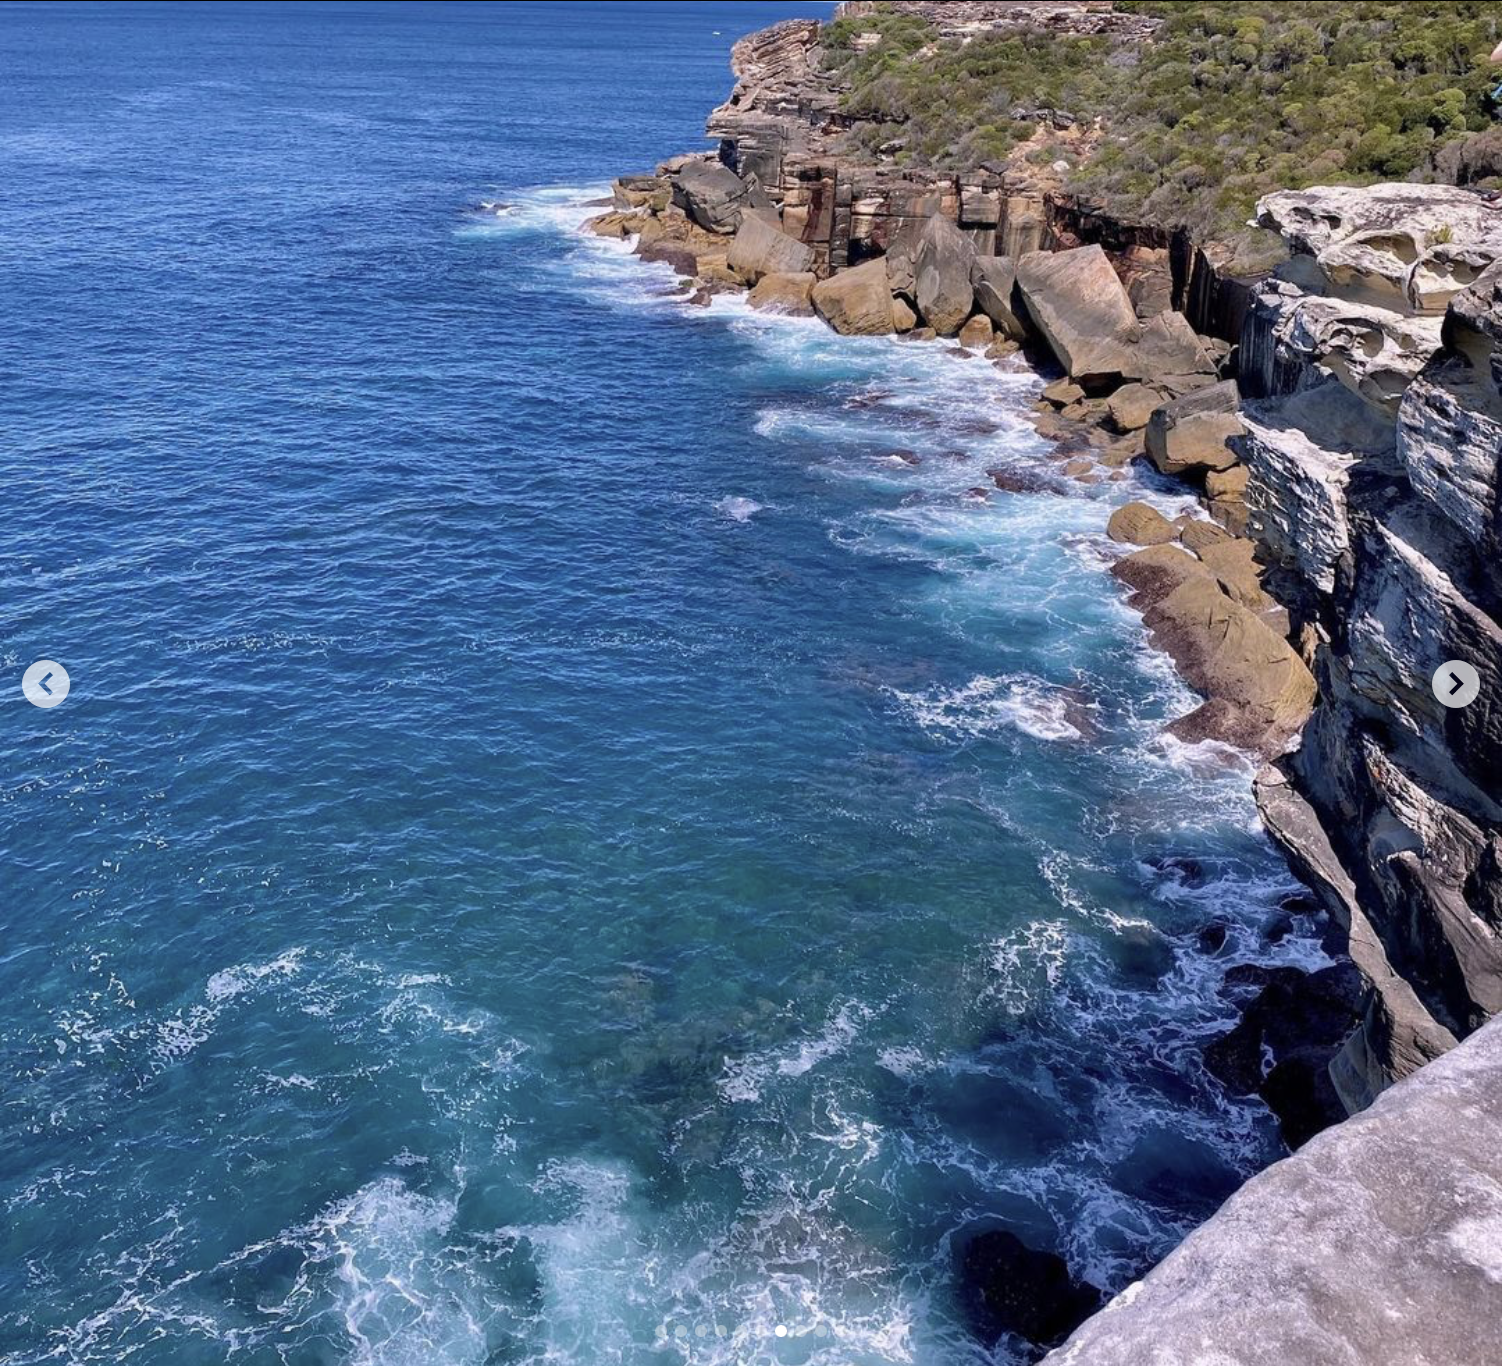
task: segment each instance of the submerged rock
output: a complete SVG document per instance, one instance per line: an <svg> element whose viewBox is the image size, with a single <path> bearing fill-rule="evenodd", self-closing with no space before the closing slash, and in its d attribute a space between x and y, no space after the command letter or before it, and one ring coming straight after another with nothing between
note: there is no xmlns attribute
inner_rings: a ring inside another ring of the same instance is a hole
<svg viewBox="0 0 1502 1366"><path fill-rule="evenodd" d="M1060 1341L1100 1306L1104 1296L1094 1285L1073 1278L1066 1262L1055 1254L1032 1249L1009 1230L989 1229L964 1236L958 1251L957 1277L961 1302L974 1333L989 1346L1004 1334L1014 1334L1043 1347Z"/></svg>

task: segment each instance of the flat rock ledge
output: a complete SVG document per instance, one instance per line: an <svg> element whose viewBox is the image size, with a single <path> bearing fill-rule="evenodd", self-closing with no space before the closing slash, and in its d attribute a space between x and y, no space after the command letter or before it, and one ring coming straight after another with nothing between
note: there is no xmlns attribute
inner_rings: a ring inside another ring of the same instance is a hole
<svg viewBox="0 0 1502 1366"><path fill-rule="evenodd" d="M1366 1112L1326 1131L1255 1178L1141 1281L1127 1288L1044 1360L1043 1366L1474 1366L1502 1361L1502 1019L1381 1095Z"/></svg>

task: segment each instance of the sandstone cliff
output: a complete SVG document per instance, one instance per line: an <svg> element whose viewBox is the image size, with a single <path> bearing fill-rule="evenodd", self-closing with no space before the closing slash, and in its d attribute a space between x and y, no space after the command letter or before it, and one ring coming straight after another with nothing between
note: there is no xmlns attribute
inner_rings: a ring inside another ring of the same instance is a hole
<svg viewBox="0 0 1502 1366"><path fill-rule="evenodd" d="M1298 255L1283 279L1264 283L1247 318L1241 351L1247 434L1238 443L1251 472L1246 494L1252 531L1264 545L1322 694L1299 750L1258 781L1267 826L1349 935L1350 952L1374 988L1363 1022L1331 1069L1347 1108L1359 1109L1389 1082L1452 1046L1502 1007L1502 574L1502 501L1502 220L1502 204L1443 187L1380 186L1272 195L1260 205L1261 220L1283 233ZM1451 710L1437 700L1430 681L1438 665L1457 658L1477 667L1482 693L1470 706Z"/></svg>

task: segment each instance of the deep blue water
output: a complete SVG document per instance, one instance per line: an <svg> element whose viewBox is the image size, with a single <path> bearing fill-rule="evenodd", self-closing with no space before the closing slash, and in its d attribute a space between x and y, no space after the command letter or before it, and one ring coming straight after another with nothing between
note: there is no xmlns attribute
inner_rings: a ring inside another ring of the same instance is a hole
<svg viewBox="0 0 1502 1366"><path fill-rule="evenodd" d="M0 1361L7 1363L953 1363L989 1360L956 1312L952 1254L962 1229L999 1221L1113 1289L1144 1269L1276 1149L1266 1117L1206 1081L1195 1049L1228 1015L1215 990L1226 961L1312 952L1299 934L1270 949L1260 931L1292 884L1253 822L1243 765L1159 738L1162 721L1190 706L1102 575L1105 516L1130 485L967 499L988 465L1048 463L1022 414L1039 381L929 347L837 339L814 324L683 306L667 273L574 230L610 177L697 145L736 35L819 4L0 7L0 926ZM65 663L74 692L53 712L23 702L19 673L38 656ZM1229 949L1212 960L1196 937L1216 917L1232 921ZM468 212L485 197L517 206L501 218Z"/></svg>

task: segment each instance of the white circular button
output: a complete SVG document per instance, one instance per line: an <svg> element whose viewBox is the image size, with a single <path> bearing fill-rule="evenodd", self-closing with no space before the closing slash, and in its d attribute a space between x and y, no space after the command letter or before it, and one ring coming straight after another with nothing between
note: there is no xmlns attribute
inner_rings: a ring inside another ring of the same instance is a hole
<svg viewBox="0 0 1502 1366"><path fill-rule="evenodd" d="M70 688L70 679L66 669L55 661L39 660L26 669L22 681L22 693L30 703L41 708L52 708L63 702L68 695Z"/></svg>
<svg viewBox="0 0 1502 1366"><path fill-rule="evenodd" d="M1480 691L1480 678L1476 669L1466 661L1452 660L1441 665L1432 677L1432 688L1437 699L1446 707L1457 708L1465 707L1475 700Z"/></svg>

